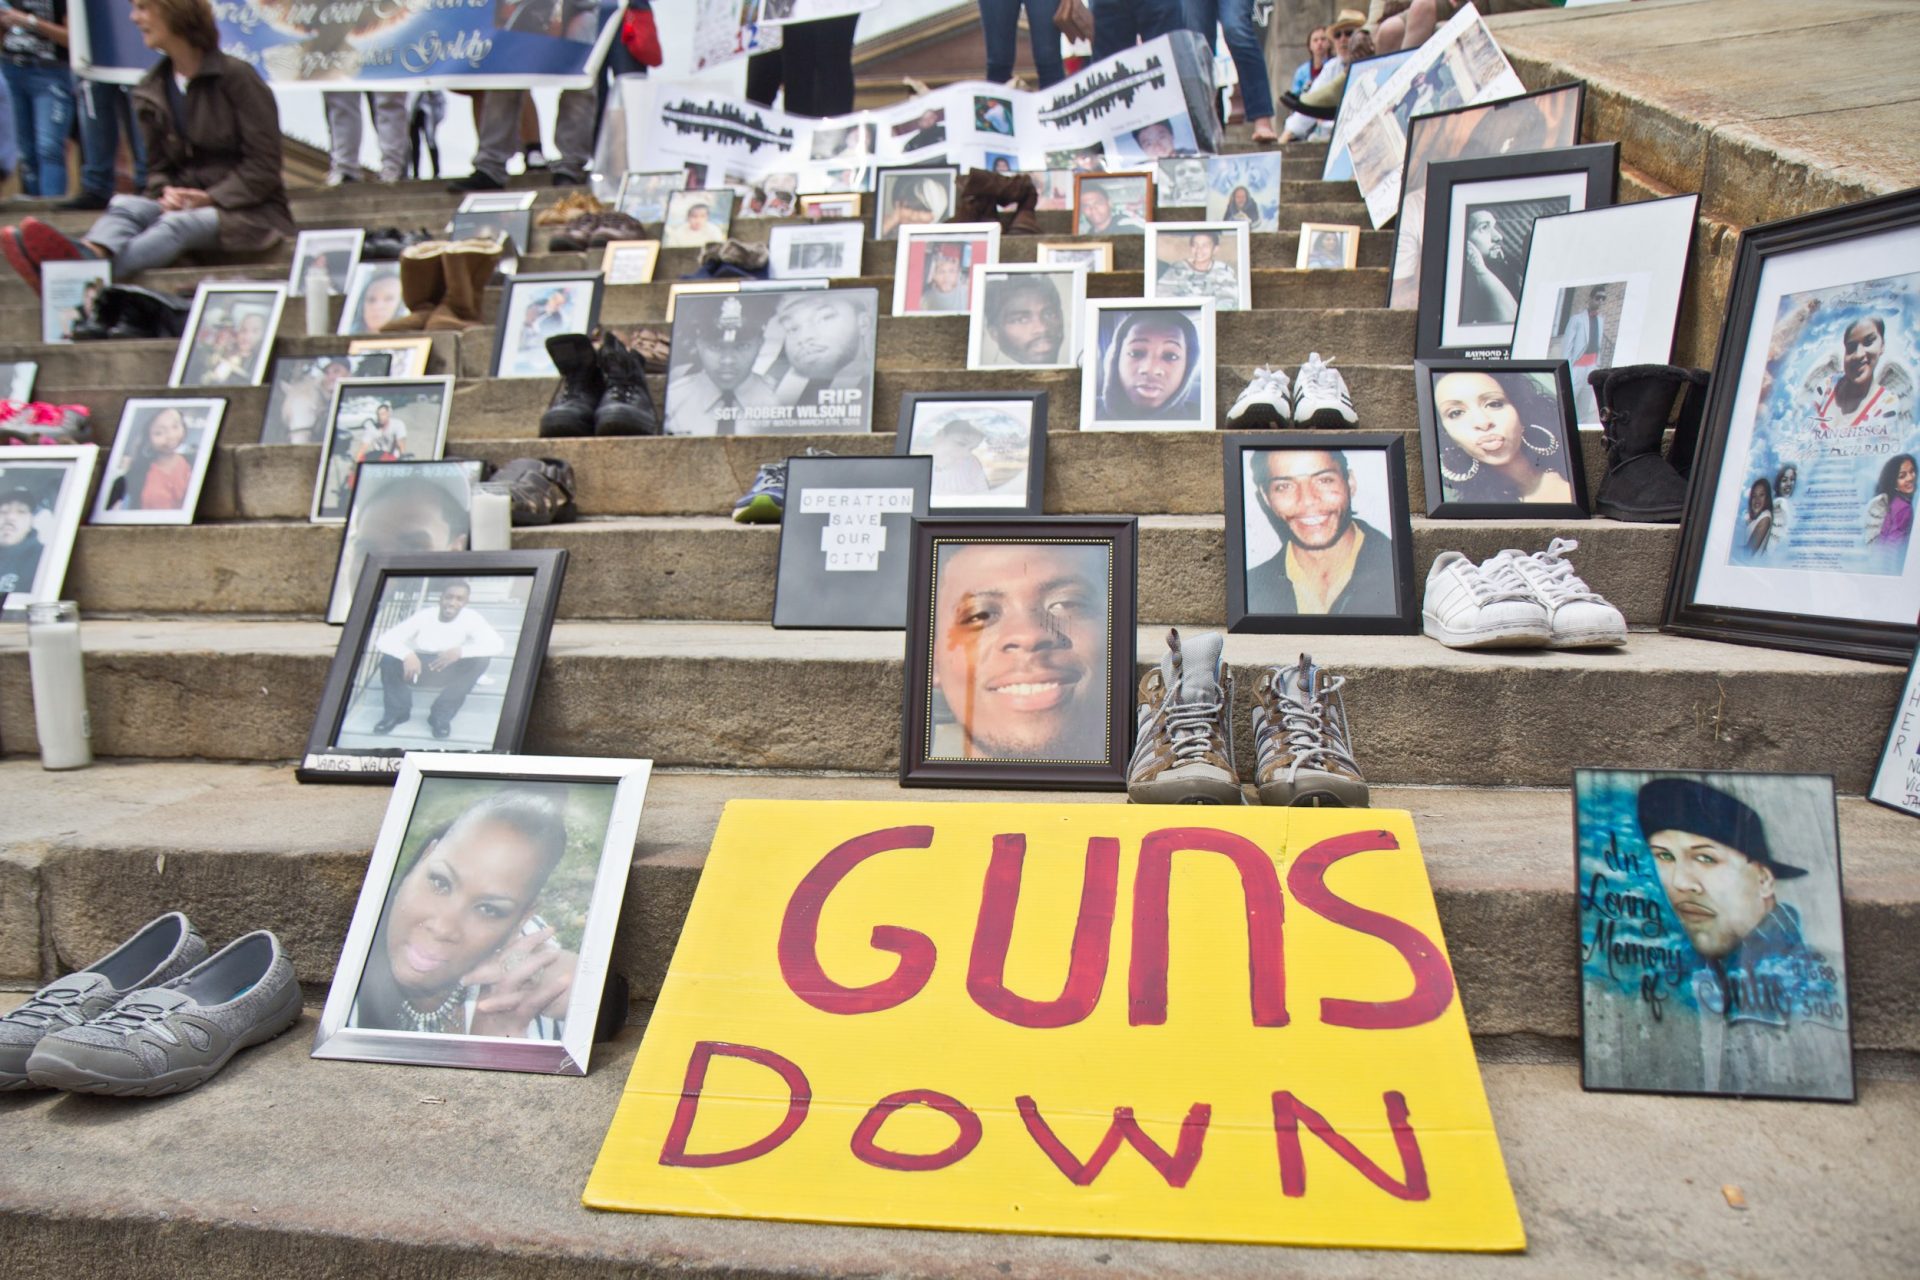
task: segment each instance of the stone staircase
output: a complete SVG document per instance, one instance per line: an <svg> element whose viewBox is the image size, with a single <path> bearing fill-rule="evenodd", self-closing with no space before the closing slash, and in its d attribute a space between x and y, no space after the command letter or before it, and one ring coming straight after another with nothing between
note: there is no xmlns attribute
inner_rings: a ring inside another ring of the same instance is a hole
<svg viewBox="0 0 1920 1280"><path fill-rule="evenodd" d="M909 799L895 784L901 695L899 633L772 631L776 531L734 526L724 514L760 464L818 444L840 453L890 453L900 392L1045 388L1051 401L1047 512L1140 516L1140 654L1157 659L1168 624L1199 630L1225 623L1220 440L1202 433L1078 433L1078 372L965 371L963 319L881 321L874 436L540 441L534 426L552 383L486 378L493 329L436 337L429 372L458 374L447 452L490 459L563 456L579 476L580 523L515 533L515 545L573 552L525 746L530 753L652 757L655 774L611 963L632 984L634 1023L580 1081L308 1061L311 1019L196 1092L151 1105L0 1094L12 1152L0 1165L1 1275L110 1273L137 1250L143 1274L246 1275L934 1275L1540 1275L1899 1274L1920 1242L1900 1169L1920 1141L1920 1008L1910 983L1920 887L1913 820L1860 801L1902 681L1895 668L1659 635L1675 527L1605 522L1413 520L1416 573L1449 547L1477 556L1575 535L1578 567L1635 627L1620 653L1456 653L1422 637L1317 636L1304 646L1345 675L1358 754L1381 804L1413 812L1533 1250L1509 1260L927 1233L587 1213L577 1199L665 970L722 806L731 798ZM299 787L292 776L340 631L321 622L341 531L306 523L317 449L257 443L266 390L233 391L198 524L182 528L82 527L65 591L82 606L97 768L67 775L38 769L22 628L0 639L0 982L22 991L93 956L162 909L185 909L213 940L268 926L284 939L315 1006L326 993L388 795L377 787ZM1831 770L1840 789L1855 1039L1863 1075L1859 1107L1585 1095L1578 1087L1569 771L1579 765ZM1289 148L1281 232L1254 237L1254 311L1219 318L1221 412L1255 366L1333 356L1351 385L1362 429L1404 432L1414 511L1424 509L1406 314L1383 310L1390 235L1365 232L1355 271L1294 271L1298 221L1366 221L1353 185L1317 183L1323 149ZM125 398L164 388L172 342L40 346L35 298L10 276L0 281L0 359L38 359L38 398L86 403L106 444ZM301 227L441 225L456 201L433 183L295 193ZM652 284L608 291L604 323L657 322L692 253L668 250ZM1295 636L1231 636L1225 650L1242 683L1304 647ZM286 276L287 253L265 262L153 272L153 285ZM1140 292L1140 239L1122 237L1094 296ZM1122 795L918 791L912 800L1118 802ZM324 351L294 305L284 315L276 355ZM894 245L867 243L860 281L889 296ZM584 267L590 255L547 253L540 232L523 272ZM1730 1211L1720 1184L1741 1184L1755 1212ZM1004 259L1031 260L1031 239L1007 238ZM1584 441L1590 484L1603 470L1592 439Z"/></svg>

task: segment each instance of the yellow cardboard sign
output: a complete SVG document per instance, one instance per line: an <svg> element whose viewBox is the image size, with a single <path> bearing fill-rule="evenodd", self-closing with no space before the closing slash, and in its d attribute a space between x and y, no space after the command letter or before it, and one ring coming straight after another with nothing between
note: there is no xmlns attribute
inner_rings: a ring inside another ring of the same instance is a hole
<svg viewBox="0 0 1920 1280"><path fill-rule="evenodd" d="M583 1199L592 1208L978 1230L1367 1247L1518 1251L1524 1240L1409 815L1402 811L1187 808L1151 806L733 801L726 810L655 1012Z"/></svg>

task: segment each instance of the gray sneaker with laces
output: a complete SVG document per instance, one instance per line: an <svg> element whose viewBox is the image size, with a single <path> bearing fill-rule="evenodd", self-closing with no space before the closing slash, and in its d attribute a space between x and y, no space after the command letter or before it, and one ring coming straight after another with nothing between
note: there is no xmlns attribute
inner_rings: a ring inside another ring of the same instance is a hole
<svg viewBox="0 0 1920 1280"><path fill-rule="evenodd" d="M1277 806L1338 807L1368 807L1369 789L1354 759L1341 691L1346 677L1329 675L1304 653L1296 666L1267 668L1257 680L1252 720L1257 758L1255 780L1262 804Z"/></svg>
<svg viewBox="0 0 1920 1280"><path fill-rule="evenodd" d="M27 1063L35 1047L50 1034L86 1024L106 1012L130 992L177 978L208 957L207 944L183 914L175 912L154 919L102 959L48 984L0 1020L0 1091L36 1088L27 1073Z"/></svg>
<svg viewBox="0 0 1920 1280"><path fill-rule="evenodd" d="M1183 642L1177 629L1168 631L1168 650L1160 664L1146 675L1140 685L1136 747L1128 768L1128 791L1130 802L1152 804L1241 804L1245 802L1234 761L1231 734L1232 678L1222 661L1223 637L1219 632L1201 633Z"/></svg>
<svg viewBox="0 0 1920 1280"><path fill-rule="evenodd" d="M303 1000L292 967L274 934L263 930L247 934L173 981L133 992L91 1023L49 1034L34 1048L26 1067L33 1082L44 1087L121 1096L157 1096L191 1089L216 1074L238 1050L273 1039L300 1018Z"/></svg>

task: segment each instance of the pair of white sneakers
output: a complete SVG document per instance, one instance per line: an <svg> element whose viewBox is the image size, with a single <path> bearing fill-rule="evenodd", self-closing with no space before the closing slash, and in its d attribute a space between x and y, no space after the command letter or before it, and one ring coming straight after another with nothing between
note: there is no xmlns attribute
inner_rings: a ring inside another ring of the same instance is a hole
<svg viewBox="0 0 1920 1280"><path fill-rule="evenodd" d="M1530 554L1508 549L1477 565L1457 550L1444 552L1432 564L1427 581L1423 611L1423 633L1450 647L1458 649L1537 648L1565 649L1624 645L1628 631L1622 613L1584 583L1564 556L1578 547L1574 539L1555 538L1545 551Z"/></svg>
<svg viewBox="0 0 1920 1280"><path fill-rule="evenodd" d="M1290 380L1284 370L1259 367L1226 416L1229 426L1239 427L1270 425L1334 429L1353 426L1358 422L1349 391L1342 375L1314 351L1300 368L1296 379Z"/></svg>

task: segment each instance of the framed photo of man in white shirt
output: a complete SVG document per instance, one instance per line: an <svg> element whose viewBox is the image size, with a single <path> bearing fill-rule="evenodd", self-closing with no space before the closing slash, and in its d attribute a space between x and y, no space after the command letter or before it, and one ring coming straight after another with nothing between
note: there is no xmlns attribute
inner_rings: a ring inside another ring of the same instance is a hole
<svg viewBox="0 0 1920 1280"><path fill-rule="evenodd" d="M302 781L391 780L407 751L515 752L519 749L566 562L564 550L373 555L367 558L298 774Z"/></svg>

